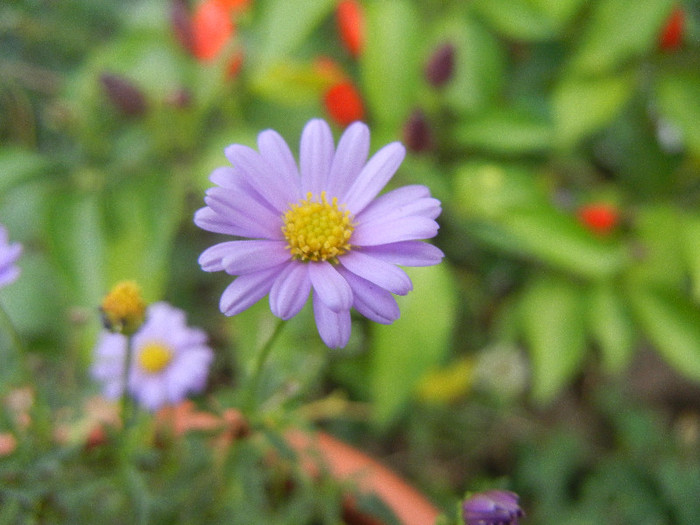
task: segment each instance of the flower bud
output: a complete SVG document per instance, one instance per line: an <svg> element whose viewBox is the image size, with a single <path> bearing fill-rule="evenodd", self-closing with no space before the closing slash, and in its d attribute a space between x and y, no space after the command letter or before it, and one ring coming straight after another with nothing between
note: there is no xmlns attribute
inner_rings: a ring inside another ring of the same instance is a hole
<svg viewBox="0 0 700 525"><path fill-rule="evenodd" d="M364 15L361 4L356 0L341 0L337 6L336 15L337 25L340 38L344 46L351 56L357 57L361 54L364 47L365 39L365 32Z"/></svg>
<svg viewBox="0 0 700 525"><path fill-rule="evenodd" d="M125 115L130 116L141 116L146 112L147 106L145 97L140 89L127 79L119 75L108 73L102 73L99 78L101 84L108 98L119 111Z"/></svg>
<svg viewBox="0 0 700 525"><path fill-rule="evenodd" d="M445 43L434 51L425 66L424 73L427 81L434 87L441 87L451 79L454 71L455 49L454 45L450 43Z"/></svg>
<svg viewBox="0 0 700 525"><path fill-rule="evenodd" d="M194 32L189 10L185 0L172 0L170 14L172 30L176 39L185 50L190 53L194 53Z"/></svg>
<svg viewBox="0 0 700 525"><path fill-rule="evenodd" d="M666 22L659 37L659 47L665 51L672 51L680 47L682 42L685 17L684 11L679 7L674 8Z"/></svg>
<svg viewBox="0 0 700 525"><path fill-rule="evenodd" d="M412 113L403 128L403 141L408 150L418 153L432 150L434 146L431 128L424 112L420 109L416 109Z"/></svg>
<svg viewBox="0 0 700 525"><path fill-rule="evenodd" d="M520 497L513 492L500 490L490 490L484 492L476 493L467 498L463 504L463 517L465 525L518 525L519 519L525 515L518 503Z"/></svg>
<svg viewBox="0 0 700 525"><path fill-rule="evenodd" d="M339 125L344 127L355 121L363 119L364 113L364 105L359 93L353 84L347 80L334 85L325 93L324 102L327 111L331 118Z"/></svg>
<svg viewBox="0 0 700 525"><path fill-rule="evenodd" d="M121 281L114 286L104 298L100 307L103 323L106 329L116 333L121 333L126 335L130 335L137 331L143 322L145 317L146 304L142 297L140 288L134 281Z"/></svg>
<svg viewBox="0 0 700 525"><path fill-rule="evenodd" d="M578 212L578 217L581 223L596 234L605 235L609 234L617 225L619 221L619 212L615 206L605 203L591 203L580 208Z"/></svg>

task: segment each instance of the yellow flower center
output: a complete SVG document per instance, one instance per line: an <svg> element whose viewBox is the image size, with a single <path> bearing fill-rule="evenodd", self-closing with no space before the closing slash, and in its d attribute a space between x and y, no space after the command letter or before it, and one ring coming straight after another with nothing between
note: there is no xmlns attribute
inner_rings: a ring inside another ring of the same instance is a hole
<svg viewBox="0 0 700 525"><path fill-rule="evenodd" d="M134 281L123 281L116 284L104 298L101 305L101 310L105 327L114 332L120 332L128 335L134 333L140 326L143 322L145 316L146 304L141 295L141 289Z"/></svg>
<svg viewBox="0 0 700 525"><path fill-rule="evenodd" d="M325 192L321 193L320 200L312 200L313 196L310 191L303 200L295 204L291 204L289 209L283 217L284 224L282 230L287 242L287 248L294 258L303 261L323 261L330 260L334 262L336 257L345 253L351 249L349 241L354 228L352 215L343 206L339 208L336 196L329 203Z"/></svg>
<svg viewBox="0 0 700 525"><path fill-rule="evenodd" d="M150 374L156 374L166 368L173 358L173 351L167 346L157 342L151 342L143 346L138 356L138 363L142 370Z"/></svg>

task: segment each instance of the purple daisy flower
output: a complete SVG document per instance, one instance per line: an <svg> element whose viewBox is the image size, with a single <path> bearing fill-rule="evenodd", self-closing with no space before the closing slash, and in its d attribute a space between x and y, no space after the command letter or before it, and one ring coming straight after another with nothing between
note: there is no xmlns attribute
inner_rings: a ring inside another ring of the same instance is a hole
<svg viewBox="0 0 700 525"><path fill-rule="evenodd" d="M22 246L18 243L14 243L10 244L8 234L6 228L0 224L0 288L13 283L19 276L20 270L16 263L22 251Z"/></svg>
<svg viewBox="0 0 700 525"><path fill-rule="evenodd" d="M518 503L519 497L516 493L502 490L490 490L484 492L476 493L469 497L463 504L463 517L465 525L518 525L519 519L525 515Z"/></svg>
<svg viewBox="0 0 700 525"><path fill-rule="evenodd" d="M438 229L436 219L441 211L440 202L431 197L427 187L420 185L405 186L377 196L397 170L405 155L405 148L398 142L388 144L367 160L370 143L369 128L358 121L346 128L335 149L330 128L324 120L314 119L306 125L301 137L299 168L285 140L274 130L262 131L258 137L258 151L235 143L224 151L232 166L215 169L210 178L218 186L208 190L205 197L206 206L196 212L194 219L199 228L239 238L212 246L201 254L199 262L204 271L224 271L237 277L221 295L220 310L229 317L240 313L268 294L272 313L285 321L295 316L306 303L311 291L315 319L321 339L331 348L346 346L350 335L350 311L353 307L364 316L379 323L390 324L400 316L399 308L392 294L405 295L412 289L411 280L399 266L427 266L439 263L444 255L437 247L421 241L436 236Z"/></svg>
<svg viewBox="0 0 700 525"><path fill-rule="evenodd" d="M213 359L213 352L207 345L207 335L201 330L187 326L184 312L164 302L149 305L145 322L132 337L132 355L128 386L128 392L146 409L154 411L167 404L180 403L188 394L202 391L205 386L209 367ZM123 394L125 356L128 340L126 336L104 330L101 335L95 351L95 362L92 368L92 376L102 383L104 396L110 399L117 399Z"/></svg>

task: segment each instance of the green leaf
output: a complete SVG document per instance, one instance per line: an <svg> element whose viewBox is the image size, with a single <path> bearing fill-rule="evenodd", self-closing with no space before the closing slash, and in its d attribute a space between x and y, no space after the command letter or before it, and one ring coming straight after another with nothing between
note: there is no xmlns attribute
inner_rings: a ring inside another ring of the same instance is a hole
<svg viewBox="0 0 700 525"><path fill-rule="evenodd" d="M630 268L632 275L641 282L651 282L661 286L678 287L683 285L687 277L687 270L684 261L684 243L682 223L682 216L675 207L668 205L650 205L637 208L635 216L635 226L637 242L636 249L639 255L635 265Z"/></svg>
<svg viewBox="0 0 700 525"><path fill-rule="evenodd" d="M667 287L651 287L645 282L634 279L629 281L628 294L635 315L646 334L667 362L689 378L700 381L700 308L684 294Z"/></svg>
<svg viewBox="0 0 700 525"><path fill-rule="evenodd" d="M649 51L656 45L658 34L673 5L673 0L649 0L642 3L626 0L602 0L595 3L579 49L572 62L572 69L586 75L608 73L629 60Z"/></svg>
<svg viewBox="0 0 700 525"><path fill-rule="evenodd" d="M544 151L550 148L554 141L554 129L550 122L544 119L515 110L501 110L497 109L468 120L458 126L455 132L455 140L463 145L499 154L524 154Z"/></svg>
<svg viewBox="0 0 700 525"><path fill-rule="evenodd" d="M635 81L635 77L630 73L616 76L597 78L588 78L566 77L560 80L554 89L551 100L554 116L556 134L562 147L567 148L575 145L578 141L599 130L612 121L615 116L632 95Z"/></svg>
<svg viewBox="0 0 700 525"><path fill-rule="evenodd" d="M523 335L529 349L532 362L532 397L539 402L548 402L570 381L581 365L585 353L584 310L582 290L572 282L550 275L542 275L528 285L520 302Z"/></svg>
<svg viewBox="0 0 700 525"><path fill-rule="evenodd" d="M522 208L528 209L546 204L545 191L537 185L537 180L532 172L516 167L506 166L494 163L473 161L460 166L454 179L454 188L452 202L456 213L465 218L483 218L495 220L501 219L514 210Z"/></svg>
<svg viewBox="0 0 700 525"><path fill-rule="evenodd" d="M474 0L473 5L484 18L499 31L508 37L519 40L545 40L553 37L556 33L556 27L552 20L546 17L531 1L525 0Z"/></svg>
<svg viewBox="0 0 700 525"><path fill-rule="evenodd" d="M440 90L440 95L448 106L458 113L472 113L482 110L492 102L501 92L505 79L505 51L501 42L481 23L471 16L449 13L447 17L435 26L435 35L426 51L426 58L439 46L449 42L455 49L454 66L452 78Z"/></svg>
<svg viewBox="0 0 700 525"><path fill-rule="evenodd" d="M106 245L105 259L104 264L107 270L107 277L110 284L125 279L134 279L141 285L144 297L148 301L158 300L162 298L164 284L167 278L167 266L172 242L182 209L183 189L181 181L173 175L166 181L159 174L130 181L105 194L103 203Z"/></svg>
<svg viewBox="0 0 700 525"><path fill-rule="evenodd" d="M620 272L629 262L624 246L616 242L607 242L593 235L578 224L574 217L564 214L549 205L527 210L517 210L505 216L499 224L514 241L513 251L522 256L533 258L551 266L572 274L587 278L598 279L612 276Z"/></svg>
<svg viewBox="0 0 700 525"><path fill-rule="evenodd" d="M98 305L107 285L105 276L104 259L105 242L98 193L80 193L68 191L55 193L47 204L47 228L45 241L49 249L50 258L64 280L68 294L68 300L79 306L93 308Z"/></svg>
<svg viewBox="0 0 700 525"><path fill-rule="evenodd" d="M693 151L696 156L700 156L700 75L694 72L660 75L656 87L656 94L660 110L665 117L680 128L682 138L689 149Z"/></svg>
<svg viewBox="0 0 700 525"><path fill-rule="evenodd" d="M36 178L46 175L50 164L47 158L40 154L34 151L26 149L14 147L3 147L0 151L0 172L2 175L0 178L0 195L15 186Z"/></svg>
<svg viewBox="0 0 700 525"><path fill-rule="evenodd" d="M695 300L700 302L700 243L697 242L700 237L700 214L688 214L683 217L681 227L682 247L685 263L689 271L692 287L692 293Z"/></svg>
<svg viewBox="0 0 700 525"><path fill-rule="evenodd" d="M630 313L619 293L610 282L600 282L593 285L587 293L587 320L590 332L594 340L598 345L602 354L603 366L609 373L620 373L629 363L633 353L636 340L636 332Z"/></svg>
<svg viewBox="0 0 700 525"><path fill-rule="evenodd" d="M445 262L437 266L421 268L408 268L407 272L413 281L414 290L406 296L397 298L401 311L401 318L389 326L373 325L373 337L370 351L372 362L371 390L374 401L375 419L381 424L389 424L413 394L421 378L431 369L437 366L448 350L455 320L456 289L453 277Z"/></svg>
<svg viewBox="0 0 700 525"><path fill-rule="evenodd" d="M367 5L366 14L367 38L365 49L360 61L362 85L371 114L376 121L390 130L396 130L407 117L414 103L420 70L417 45L420 34L415 30L420 24L414 5L406 0L386 0L381 2L373 2Z"/></svg>
<svg viewBox="0 0 700 525"><path fill-rule="evenodd" d="M259 26L261 35L263 39L260 43L261 50L256 64L260 69L265 70L271 65L278 62L284 62L333 9L336 4L336 0L287 0L283 1L269 0L261 4L261 10Z"/></svg>

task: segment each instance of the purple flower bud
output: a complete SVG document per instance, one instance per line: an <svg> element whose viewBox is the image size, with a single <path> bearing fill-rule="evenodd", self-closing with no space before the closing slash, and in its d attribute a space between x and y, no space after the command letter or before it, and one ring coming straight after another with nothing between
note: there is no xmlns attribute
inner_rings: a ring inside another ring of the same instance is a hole
<svg viewBox="0 0 700 525"><path fill-rule="evenodd" d="M441 87L451 79L453 74L454 69L455 49L454 45L450 43L446 43L439 47L434 51L426 64L424 71L425 76L428 82L435 87Z"/></svg>
<svg viewBox="0 0 700 525"><path fill-rule="evenodd" d="M418 153L432 150L434 145L430 126L425 113L420 109L415 109L403 127L403 142L410 151Z"/></svg>
<svg viewBox="0 0 700 525"><path fill-rule="evenodd" d="M102 73L99 79L107 96L117 109L125 115L132 116L139 116L144 114L147 108L145 98L140 89L127 79L121 76L110 73Z"/></svg>
<svg viewBox="0 0 700 525"><path fill-rule="evenodd" d="M518 525L519 519L525 514L518 504L519 496L513 492L500 490L491 490L474 494L465 500L463 504L463 517L465 525Z"/></svg>
<svg viewBox="0 0 700 525"><path fill-rule="evenodd" d="M175 37L183 48L192 54L194 48L194 32L190 12L187 4L185 0L172 0L171 5L171 10L170 14L171 26Z"/></svg>

